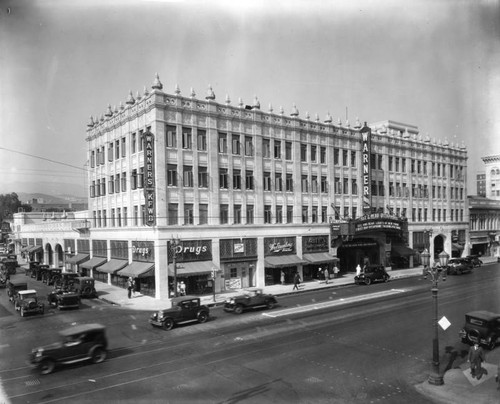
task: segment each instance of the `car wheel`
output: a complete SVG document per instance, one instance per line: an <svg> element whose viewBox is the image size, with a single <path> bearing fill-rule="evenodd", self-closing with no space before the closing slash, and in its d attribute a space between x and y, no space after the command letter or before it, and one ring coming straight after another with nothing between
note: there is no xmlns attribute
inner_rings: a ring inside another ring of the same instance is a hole
<svg viewBox="0 0 500 404"><path fill-rule="evenodd" d="M22 318L23 317L25 316L25 312L23 306L20 310L20 314Z"/></svg>
<svg viewBox="0 0 500 404"><path fill-rule="evenodd" d="M384 276L384 282L388 282L389 280L389 276Z"/></svg>
<svg viewBox="0 0 500 404"><path fill-rule="evenodd" d="M494 336L492 336L488 338L487 342L487 346L489 350L493 350L496 346L496 337Z"/></svg>
<svg viewBox="0 0 500 404"><path fill-rule="evenodd" d="M372 281L371 278L366 278L364 282L365 282L366 285L370 285Z"/></svg>
<svg viewBox="0 0 500 404"><path fill-rule="evenodd" d="M84 287L83 294L89 296L92 294L92 291L90 287L86 287L85 289Z"/></svg>
<svg viewBox="0 0 500 404"><path fill-rule="evenodd" d="M51 373L53 372L55 367L55 363L53 360L49 359L43 359L39 366L40 373L43 375L46 375Z"/></svg>
<svg viewBox="0 0 500 404"><path fill-rule="evenodd" d="M96 347L92 353L91 359L92 363L99 363L103 362L106 358L107 355L106 350L100 347Z"/></svg>
<svg viewBox="0 0 500 404"><path fill-rule="evenodd" d="M275 303L273 301L269 300L266 305L267 307L267 309L273 309L275 305Z"/></svg>
<svg viewBox="0 0 500 404"><path fill-rule="evenodd" d="M243 311L243 306L241 305L236 305L236 306L234 310L235 313L237 314L241 314Z"/></svg>
<svg viewBox="0 0 500 404"><path fill-rule="evenodd" d="M172 329L174 325L174 321L171 319L169 318L163 321L162 328L165 330L170 330Z"/></svg>
<svg viewBox="0 0 500 404"><path fill-rule="evenodd" d="M204 312L200 312L198 315L198 322L201 323L205 323L208 319L209 316L208 313Z"/></svg>

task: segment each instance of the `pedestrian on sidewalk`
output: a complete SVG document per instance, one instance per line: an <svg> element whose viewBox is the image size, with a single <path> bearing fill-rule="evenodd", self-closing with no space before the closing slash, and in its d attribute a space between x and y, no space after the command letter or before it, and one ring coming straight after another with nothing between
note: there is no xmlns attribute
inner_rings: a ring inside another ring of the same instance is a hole
<svg viewBox="0 0 500 404"><path fill-rule="evenodd" d="M281 270L280 279L281 285L284 285L285 283L285 274L283 270Z"/></svg>
<svg viewBox="0 0 500 404"><path fill-rule="evenodd" d="M500 390L500 362L499 360L499 364L498 364L496 377L495 379L497 383L497 390Z"/></svg>
<svg viewBox="0 0 500 404"><path fill-rule="evenodd" d="M340 271L339 268L335 265L333 269L334 277L334 279L339 277L338 276L338 275Z"/></svg>
<svg viewBox="0 0 500 404"><path fill-rule="evenodd" d="M295 272L294 279L294 285L292 290L299 290L298 284L299 285L300 283L300 276L298 272Z"/></svg>
<svg viewBox="0 0 500 404"><path fill-rule="evenodd" d="M483 370L481 367L482 362L484 362L485 358L484 352L478 343L474 343L474 344L470 349L468 355L468 361L470 364L471 374L472 378L476 377L479 380L482 376Z"/></svg>
<svg viewBox="0 0 500 404"><path fill-rule="evenodd" d="M328 284L329 276L330 276L328 267L326 267L324 271L325 283L326 284Z"/></svg>
<svg viewBox="0 0 500 404"><path fill-rule="evenodd" d="M129 277L127 281L128 298L130 299L131 297L133 286L133 281L132 277Z"/></svg>
<svg viewBox="0 0 500 404"><path fill-rule="evenodd" d="M358 264L356 268L356 276L359 276L361 272L361 266Z"/></svg>

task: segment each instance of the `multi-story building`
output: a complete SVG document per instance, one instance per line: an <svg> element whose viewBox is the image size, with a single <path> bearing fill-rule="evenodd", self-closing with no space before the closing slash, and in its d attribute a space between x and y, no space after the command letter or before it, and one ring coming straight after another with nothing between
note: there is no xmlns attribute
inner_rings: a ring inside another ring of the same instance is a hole
<svg viewBox="0 0 500 404"><path fill-rule="evenodd" d="M189 294L251 286L261 286L279 281L282 270L289 281L297 270L305 281L316 278L321 266L338 264L342 271L353 271L357 263L373 262L402 267L412 265L416 253L426 248L435 256L442 250L455 255L460 254L467 237L468 216L466 202L466 151L464 147L420 136L416 126L387 121L363 127L358 121L352 128L348 122L334 124L330 114L321 122L318 115L312 119L307 112L302 119L295 105L287 116L283 109L262 111L257 97L250 106L242 102L232 105L228 97L220 104L210 86L204 99L197 98L193 90L185 97L177 87L173 94L166 94L157 75L151 91L135 97L130 93L124 105L109 109L99 118L91 117L87 130L90 187L89 202L91 259L86 266L100 280L123 286L127 275L136 277L143 288L158 297L165 297L175 278L186 280Z"/></svg>
<svg viewBox="0 0 500 404"><path fill-rule="evenodd" d="M476 194L477 196L486 197L486 173L482 172L476 174Z"/></svg>
<svg viewBox="0 0 500 404"><path fill-rule="evenodd" d="M494 155L490 156L482 157L485 167L485 195L487 198L500 200L500 155Z"/></svg>
<svg viewBox="0 0 500 404"><path fill-rule="evenodd" d="M469 196L470 222L470 253L475 255L500 257L500 200L491 199L475 196Z"/></svg>

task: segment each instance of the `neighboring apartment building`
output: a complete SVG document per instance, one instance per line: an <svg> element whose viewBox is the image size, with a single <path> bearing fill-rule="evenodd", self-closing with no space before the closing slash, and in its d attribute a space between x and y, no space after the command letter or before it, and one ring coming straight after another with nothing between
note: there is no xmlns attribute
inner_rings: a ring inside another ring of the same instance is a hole
<svg viewBox="0 0 500 404"><path fill-rule="evenodd" d="M488 198L493 199L500 200L500 153L499 155L495 155L483 157L482 159L485 165L485 186L486 190L485 195Z"/></svg>
<svg viewBox="0 0 500 404"><path fill-rule="evenodd" d="M483 173L478 173L476 176L476 194L477 196L486 197L486 173L482 172Z"/></svg>

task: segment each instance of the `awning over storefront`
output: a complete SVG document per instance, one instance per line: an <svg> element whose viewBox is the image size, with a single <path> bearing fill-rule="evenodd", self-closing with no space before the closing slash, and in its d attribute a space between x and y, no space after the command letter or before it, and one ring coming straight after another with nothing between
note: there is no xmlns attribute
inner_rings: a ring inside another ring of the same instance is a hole
<svg viewBox="0 0 500 404"><path fill-rule="evenodd" d="M322 263L339 261L339 258L333 256L325 252L320 252L322 253L317 253L303 254L303 258L311 263Z"/></svg>
<svg viewBox="0 0 500 404"><path fill-rule="evenodd" d="M126 260L110 259L109 261L100 266L96 268L95 269L100 272L104 272L112 274L114 274L128 265L128 261Z"/></svg>
<svg viewBox="0 0 500 404"><path fill-rule="evenodd" d="M193 262L181 262L177 263L177 276L185 276L185 277L201 275L211 273L213 268L220 269L211 261L195 261ZM169 264L168 267L169 276L174 276L174 271L173 264Z"/></svg>
<svg viewBox="0 0 500 404"><path fill-rule="evenodd" d="M21 252L25 252L29 250L29 249L33 247L31 246L24 246L26 247L22 247L20 251Z"/></svg>
<svg viewBox="0 0 500 404"><path fill-rule="evenodd" d="M279 256L270 256L265 258L265 266L268 267L275 268L293 266L301 264L306 264L309 262L302 259L295 255L283 255Z"/></svg>
<svg viewBox="0 0 500 404"><path fill-rule="evenodd" d="M459 244L455 243L452 243L452 251L461 251L465 248Z"/></svg>
<svg viewBox="0 0 500 404"><path fill-rule="evenodd" d="M31 254L32 253L36 253L42 251L43 251L43 247L41 246L32 246L26 251Z"/></svg>
<svg viewBox="0 0 500 404"><path fill-rule="evenodd" d="M85 269L93 269L102 265L107 261L107 259L103 257L94 257L89 260L81 264L81 267Z"/></svg>
<svg viewBox="0 0 500 404"><path fill-rule="evenodd" d="M118 272L117 275L126 277L141 278L147 277L154 276L154 263L148 262L133 262Z"/></svg>
<svg viewBox="0 0 500 404"><path fill-rule="evenodd" d="M81 253L83 254L77 254L67 259L66 258L66 263L77 265L89 260L90 257L89 254L85 254Z"/></svg>
<svg viewBox="0 0 500 404"><path fill-rule="evenodd" d="M395 254L393 255L404 257L415 255L415 251L412 249L403 245L399 245L393 244L392 247L391 252Z"/></svg>

